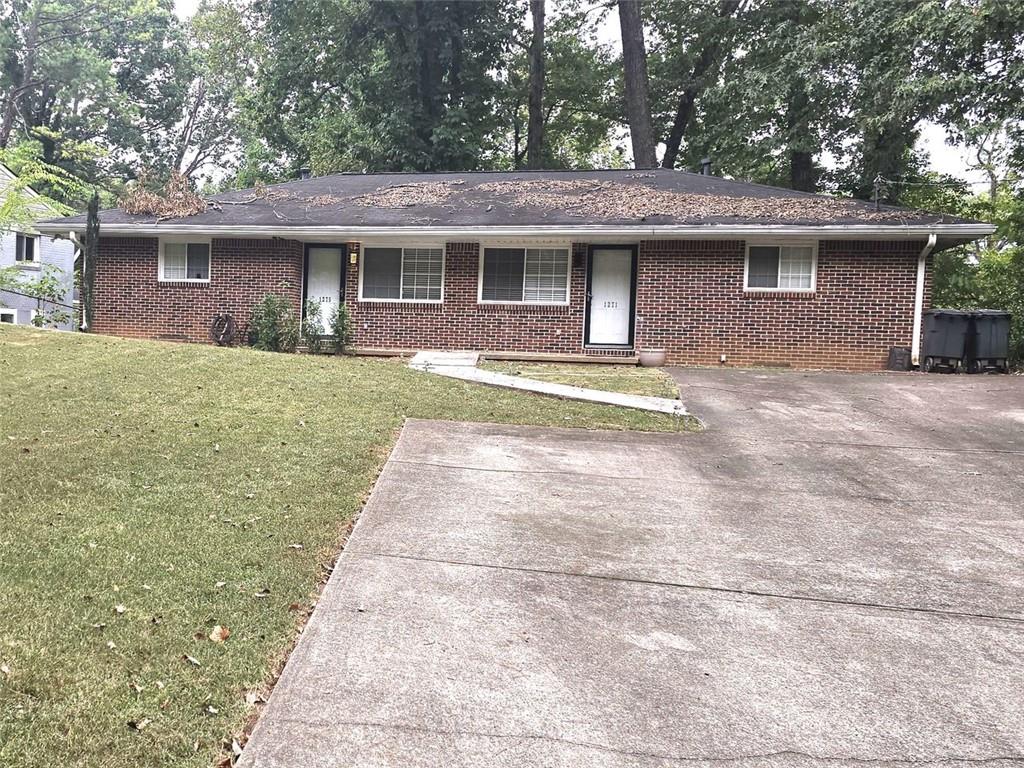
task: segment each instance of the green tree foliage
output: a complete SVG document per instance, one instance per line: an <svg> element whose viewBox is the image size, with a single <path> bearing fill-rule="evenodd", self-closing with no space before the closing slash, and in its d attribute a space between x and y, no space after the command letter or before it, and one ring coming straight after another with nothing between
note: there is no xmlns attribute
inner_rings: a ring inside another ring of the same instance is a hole
<svg viewBox="0 0 1024 768"><path fill-rule="evenodd" d="M914 202L926 207L975 218L984 218L996 225L996 233L987 240L938 253L935 260L935 276L932 304L937 307L964 309L984 308L1006 310L1012 313L1011 338L1011 358L1018 365L1024 364L1024 192L1005 182L998 186L994 199L988 195L972 195L955 186L923 187L914 193Z"/></svg>
<svg viewBox="0 0 1024 768"><path fill-rule="evenodd" d="M647 15L653 31L652 74L656 119L663 136L670 138L681 97L689 93L693 99L676 166L694 167L705 153L713 156L719 169L743 178L807 189L830 189L870 197L876 176L900 180L922 180L923 159L913 151L922 120L938 121L956 141L974 146L999 136L1003 157L1020 159L1019 142L1024 110L1024 2L1020 0L975 0L953 3L876 0L747 0L713 3L685 0L648 0ZM883 196L896 202L903 186L888 185ZM820 157L831 157L831 170L813 164Z"/></svg>
<svg viewBox="0 0 1024 768"><path fill-rule="evenodd" d="M321 172L340 170L460 170L480 167L497 130L495 100L501 87L496 73L510 50L509 30L519 21L516 7L504 2L404 2L382 3L359 0L336 2L271 0L261 15L260 24L269 56L260 63L258 128L274 147Z"/></svg>
<svg viewBox="0 0 1024 768"><path fill-rule="evenodd" d="M46 162L93 181L123 176L143 158L157 156L160 139L172 123L182 96L180 59L187 47L168 0L99 0L87 3L64 0L12 0L0 14L0 36L4 41L2 74L0 78L0 148L25 140L39 141ZM70 201L82 208L85 199Z"/></svg>
<svg viewBox="0 0 1024 768"><path fill-rule="evenodd" d="M619 123L623 107L619 84L620 66L612 47L597 40L595 10L574 2L562 4L547 17L545 50L546 70L543 110L544 139L542 168L625 167L623 153L610 141L610 130ZM529 72L528 45L524 30L515 30L515 43L501 77L502 84L496 103L498 128L493 153L487 158L489 167L501 169L523 168L525 158Z"/></svg>

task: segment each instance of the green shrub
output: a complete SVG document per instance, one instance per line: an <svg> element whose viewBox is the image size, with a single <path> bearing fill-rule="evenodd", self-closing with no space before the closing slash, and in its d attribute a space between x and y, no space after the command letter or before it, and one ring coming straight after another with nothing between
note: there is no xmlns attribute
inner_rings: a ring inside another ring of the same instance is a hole
<svg viewBox="0 0 1024 768"><path fill-rule="evenodd" d="M302 322L302 336L310 354L319 354L324 351L328 341L328 335L325 331L324 323L321 318L322 312L322 305L317 302L310 300L306 302L305 316Z"/></svg>
<svg viewBox="0 0 1024 768"><path fill-rule="evenodd" d="M266 294L252 309L249 326L249 342L255 348L267 351L284 352L294 352L299 342L299 321L290 302L286 298L276 294Z"/></svg>
<svg viewBox="0 0 1024 768"><path fill-rule="evenodd" d="M346 305L340 304L336 306L329 319L330 329L336 343L335 352L340 354L346 351L351 345L353 338L353 328L350 314Z"/></svg>

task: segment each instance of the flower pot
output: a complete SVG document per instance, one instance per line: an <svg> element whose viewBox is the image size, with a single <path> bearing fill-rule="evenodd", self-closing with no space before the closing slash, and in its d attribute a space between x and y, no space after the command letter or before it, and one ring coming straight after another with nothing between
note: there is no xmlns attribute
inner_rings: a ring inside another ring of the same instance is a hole
<svg viewBox="0 0 1024 768"><path fill-rule="evenodd" d="M639 351L638 357L640 366L647 367L662 367L665 363L666 357L666 353L664 349L646 349Z"/></svg>

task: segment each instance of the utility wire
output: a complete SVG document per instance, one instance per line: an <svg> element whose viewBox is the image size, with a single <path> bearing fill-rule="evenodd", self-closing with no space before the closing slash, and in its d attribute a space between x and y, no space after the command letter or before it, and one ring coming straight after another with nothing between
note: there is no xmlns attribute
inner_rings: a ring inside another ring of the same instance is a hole
<svg viewBox="0 0 1024 768"><path fill-rule="evenodd" d="M35 299L39 302L56 305L73 309L77 308L73 305L61 302L43 298L31 294L27 294L7 288L0 288L0 292L4 292L13 294L24 297Z"/></svg>

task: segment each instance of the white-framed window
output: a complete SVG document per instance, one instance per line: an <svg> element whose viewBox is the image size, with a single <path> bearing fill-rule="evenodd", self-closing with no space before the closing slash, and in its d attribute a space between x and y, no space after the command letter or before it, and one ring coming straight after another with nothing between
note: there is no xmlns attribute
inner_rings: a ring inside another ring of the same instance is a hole
<svg viewBox="0 0 1024 768"><path fill-rule="evenodd" d="M571 251L569 247L496 247L484 246L481 251L479 273L478 302L483 303L513 303L566 305L569 301L569 277L571 270Z"/></svg>
<svg viewBox="0 0 1024 768"><path fill-rule="evenodd" d="M17 319L16 310L8 308L0 308L0 324L17 324Z"/></svg>
<svg viewBox="0 0 1024 768"><path fill-rule="evenodd" d="M15 259L17 263L30 264L36 263L38 259L38 244L39 240L38 236L17 232L15 240Z"/></svg>
<svg viewBox="0 0 1024 768"><path fill-rule="evenodd" d="M210 279L211 257L211 244L209 240L160 240L160 246L158 279L163 282L178 282L207 283Z"/></svg>
<svg viewBox="0 0 1024 768"><path fill-rule="evenodd" d="M359 300L364 301L400 301L440 303L443 299L444 265L444 248L440 247L368 245L363 248L359 276Z"/></svg>
<svg viewBox="0 0 1024 768"><path fill-rule="evenodd" d="M745 265L744 289L750 291L764 291L807 292L814 291L816 286L816 264L817 256L815 244L748 244Z"/></svg>

